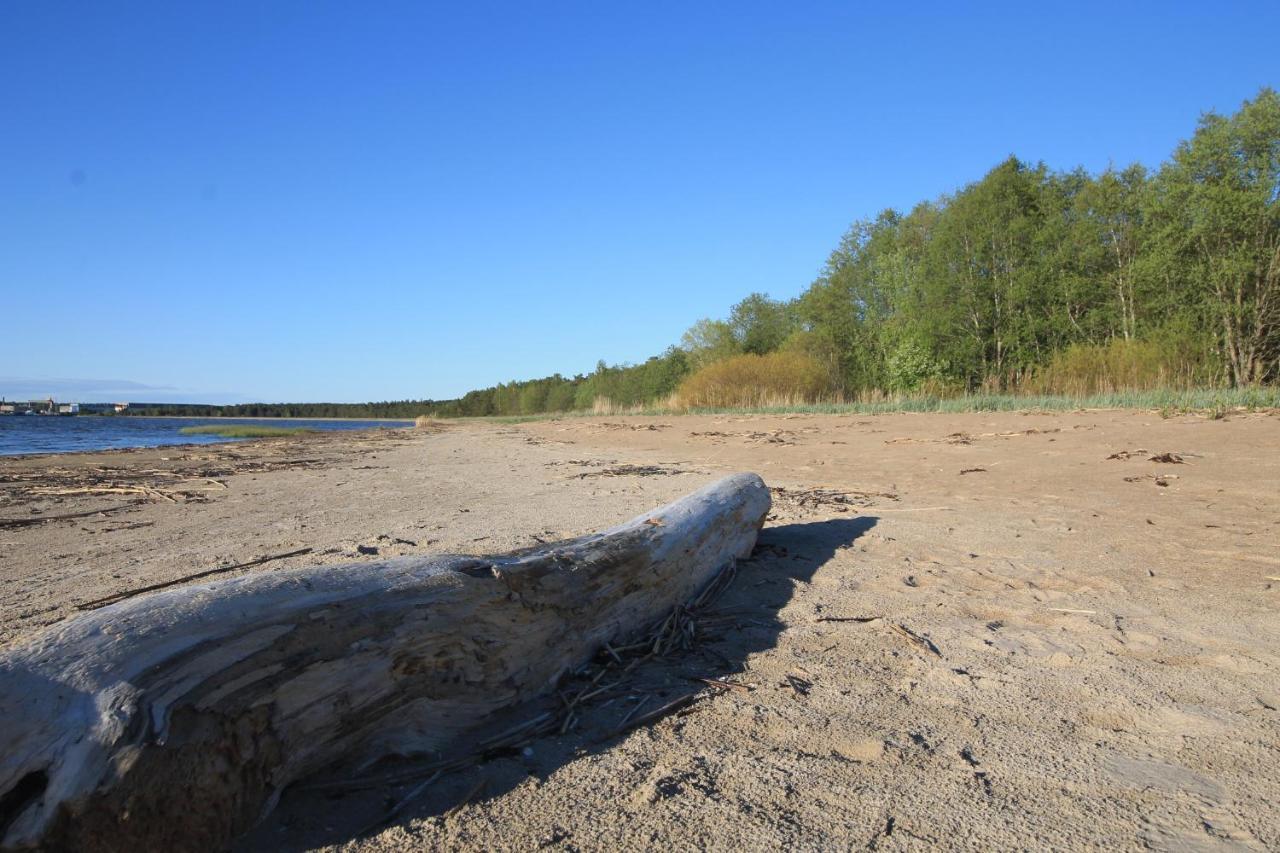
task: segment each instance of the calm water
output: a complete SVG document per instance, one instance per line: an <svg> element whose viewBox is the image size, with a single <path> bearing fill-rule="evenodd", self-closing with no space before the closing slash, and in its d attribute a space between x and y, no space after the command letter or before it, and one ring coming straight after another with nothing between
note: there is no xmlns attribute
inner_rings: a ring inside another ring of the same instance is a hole
<svg viewBox="0 0 1280 853"><path fill-rule="evenodd" d="M249 424L307 428L319 430L348 430L380 427L399 428L410 426L411 422L382 420L341 421L294 419L246 420L239 419L114 417L85 416L69 417L19 416L0 416L0 455L51 453L131 447L148 447L179 444L208 444L239 440L212 435L183 435L178 431L184 427L206 424Z"/></svg>

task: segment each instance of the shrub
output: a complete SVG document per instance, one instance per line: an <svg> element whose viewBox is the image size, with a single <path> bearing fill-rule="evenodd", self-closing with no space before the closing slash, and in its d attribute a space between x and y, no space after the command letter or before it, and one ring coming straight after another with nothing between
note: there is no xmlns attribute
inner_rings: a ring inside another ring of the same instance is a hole
<svg viewBox="0 0 1280 853"><path fill-rule="evenodd" d="M903 340L889 354L886 365L888 390L899 392L915 392L927 384L940 382L944 373L944 367L934 359L923 345L913 340Z"/></svg>
<svg viewBox="0 0 1280 853"><path fill-rule="evenodd" d="M779 351L764 355L748 354L734 356L707 366L687 378L679 387L678 398L683 408L721 408L793 405L816 402L830 397L833 391L828 372L817 360L800 352Z"/></svg>

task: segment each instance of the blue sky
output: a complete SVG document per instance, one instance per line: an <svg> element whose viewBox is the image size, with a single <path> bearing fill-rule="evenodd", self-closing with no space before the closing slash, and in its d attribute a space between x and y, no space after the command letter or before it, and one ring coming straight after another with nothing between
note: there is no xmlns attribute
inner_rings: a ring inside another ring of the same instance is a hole
<svg viewBox="0 0 1280 853"><path fill-rule="evenodd" d="M597 360L637 361L663 350L700 316L719 316L751 290L789 298L807 286L850 221L957 189L1011 153L1058 168L1160 163L1206 109L1230 112L1264 85L1280 86L1280 4L886 4L879 12L851 3L129 3L14 2L0 7L0 394L54 393L90 399L352 401L450 396L498 381L591 370Z"/></svg>

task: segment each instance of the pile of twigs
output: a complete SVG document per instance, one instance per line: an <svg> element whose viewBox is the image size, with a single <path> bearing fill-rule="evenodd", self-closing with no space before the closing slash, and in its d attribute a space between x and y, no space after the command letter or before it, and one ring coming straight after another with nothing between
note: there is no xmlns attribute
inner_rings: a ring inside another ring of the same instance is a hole
<svg viewBox="0 0 1280 853"><path fill-rule="evenodd" d="M898 495L891 492L859 491L840 491L819 488L803 489L789 489L785 487L777 486L770 488L777 504L789 505L795 508L808 510L829 509L838 512L846 512L850 510L872 505L879 499L898 501Z"/></svg>
<svg viewBox="0 0 1280 853"><path fill-rule="evenodd" d="M670 476L696 472L658 465L645 465L624 464L592 471L587 471L574 475L574 478L581 479L597 477L636 476Z"/></svg>

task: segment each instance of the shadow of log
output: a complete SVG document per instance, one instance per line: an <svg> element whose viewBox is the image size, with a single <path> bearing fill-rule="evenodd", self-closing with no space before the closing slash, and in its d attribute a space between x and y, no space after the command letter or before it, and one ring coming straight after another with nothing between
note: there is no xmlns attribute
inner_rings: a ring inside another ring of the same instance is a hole
<svg viewBox="0 0 1280 853"><path fill-rule="evenodd" d="M692 648L645 660L621 677L606 674L600 684L607 688L568 717L556 697L525 705L495 723L499 728L547 716L557 721L572 719L568 726L513 746L492 750L459 769L438 771L439 761L397 761L385 775L392 781L355 783L340 777L318 777L288 788L272 815L237 842L236 850L303 850L372 836L390 827L425 820L445 820L448 814L464 805L500 796L533 777L544 781L566 764L608 750L622 739L650 726L673 725L672 718L697 711L700 703L713 702L724 689L707 683L708 679L733 681L746 670L750 656L774 647L785 625L779 613L790 601L796 584L806 583L832 556L875 526L877 517L864 516L764 527L751 557L738 563L736 579L715 602L695 614ZM361 779L378 779L377 772Z"/></svg>

